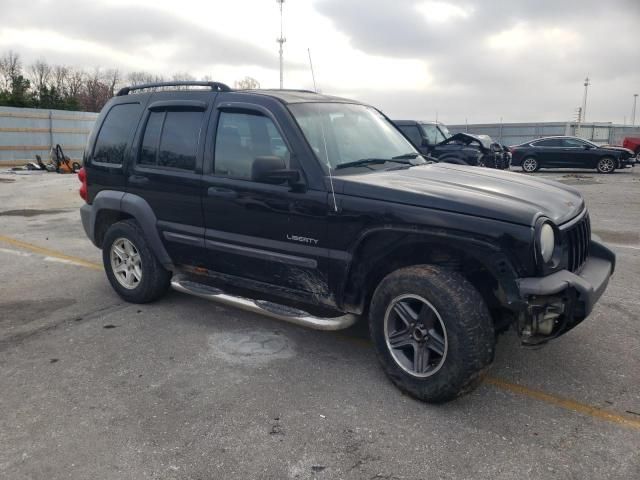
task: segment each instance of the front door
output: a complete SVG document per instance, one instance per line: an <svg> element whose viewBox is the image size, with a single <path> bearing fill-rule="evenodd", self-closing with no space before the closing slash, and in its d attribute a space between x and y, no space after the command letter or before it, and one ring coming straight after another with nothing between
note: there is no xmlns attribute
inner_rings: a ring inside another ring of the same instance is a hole
<svg viewBox="0 0 640 480"><path fill-rule="evenodd" d="M563 138L563 160L566 164L568 166L579 168L592 168L592 163L591 158L593 154L592 150L587 143L583 142L582 140L570 138Z"/></svg>
<svg viewBox="0 0 640 480"><path fill-rule="evenodd" d="M327 191L293 188L288 184L270 184L259 181L255 165L265 158L288 169L299 169L290 146L277 121L267 110L246 105L241 109L215 111L215 129L210 129L214 145L214 158L205 160L213 164L206 166L202 190L205 227L205 244L207 251L207 268L216 272L299 291L322 295L328 292Z"/></svg>
<svg viewBox="0 0 640 480"><path fill-rule="evenodd" d="M192 102L167 101L151 102L143 121L143 128L136 145L135 163L129 171L127 192L143 198L151 207L155 215L160 236L174 264L199 265L199 258L204 255L204 224L200 194L202 178L201 168L206 111L212 95L203 97L207 102Z"/></svg>

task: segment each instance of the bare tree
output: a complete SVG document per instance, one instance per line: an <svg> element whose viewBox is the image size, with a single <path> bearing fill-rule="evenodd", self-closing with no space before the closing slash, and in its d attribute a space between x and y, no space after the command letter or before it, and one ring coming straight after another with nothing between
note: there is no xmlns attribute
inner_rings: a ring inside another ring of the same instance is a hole
<svg viewBox="0 0 640 480"><path fill-rule="evenodd" d="M109 89L111 96L114 96L116 92L116 86L119 85L121 78L120 73L118 69L110 69L105 72L104 76L104 80Z"/></svg>
<svg viewBox="0 0 640 480"><path fill-rule="evenodd" d="M127 75L127 78L130 85L137 85L149 83L156 83L160 82L165 81L164 77L157 75L152 74L148 72L142 71L138 71L136 72L132 72Z"/></svg>
<svg viewBox="0 0 640 480"><path fill-rule="evenodd" d="M22 66L19 55L10 50L8 53L0 57L0 81L3 83L0 87L4 90L10 90L15 79L21 74Z"/></svg>
<svg viewBox="0 0 640 480"><path fill-rule="evenodd" d="M62 65L55 65L53 68L53 85L57 91L61 95L66 95L68 92L68 83L70 70L69 67Z"/></svg>
<svg viewBox="0 0 640 480"><path fill-rule="evenodd" d="M83 70L74 68L69 68L67 75L67 93L69 97L77 98L80 94L84 86L86 74Z"/></svg>
<svg viewBox="0 0 640 480"><path fill-rule="evenodd" d="M260 83L254 78L249 76L245 76L245 78L241 80L234 81L234 88L242 90L245 89L260 89Z"/></svg>
<svg viewBox="0 0 640 480"><path fill-rule="evenodd" d="M32 82L34 89L35 87L36 92L40 92L45 89L49 85L49 81L51 76L51 66L43 59L39 59L31 65L29 69Z"/></svg>

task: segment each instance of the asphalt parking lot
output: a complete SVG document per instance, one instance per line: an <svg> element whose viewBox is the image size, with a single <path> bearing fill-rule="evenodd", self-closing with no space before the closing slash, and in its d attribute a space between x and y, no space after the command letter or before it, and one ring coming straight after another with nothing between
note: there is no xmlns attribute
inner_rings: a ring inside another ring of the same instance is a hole
<svg viewBox="0 0 640 480"><path fill-rule="evenodd" d="M514 479L640 479L640 221L640 166L609 175L585 171L542 172L535 174L575 186L586 196L595 232L619 254L616 275L590 318L565 336L540 349L522 349L513 333L500 337L495 362L485 383L471 394L442 406L425 405L404 395L384 377L362 327L336 333L311 331L173 292L157 303L142 306L123 303L111 289L101 268L101 253L86 239L79 220L76 176L0 174L0 478L13 479L335 479Z"/></svg>

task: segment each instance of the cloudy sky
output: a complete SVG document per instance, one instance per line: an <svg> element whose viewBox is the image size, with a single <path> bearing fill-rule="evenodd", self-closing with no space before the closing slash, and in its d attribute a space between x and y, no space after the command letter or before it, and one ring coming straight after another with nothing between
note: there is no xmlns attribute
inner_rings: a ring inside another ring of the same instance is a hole
<svg viewBox="0 0 640 480"><path fill-rule="evenodd" d="M448 123L515 121L564 121L572 117L582 98L584 76L592 78L586 120L621 122L630 116L634 93L640 93L640 0L483 0L455 1L401 0L286 0L284 8L285 42L285 88L313 88L306 49L311 49L318 87L326 93L350 97L376 105L394 118L439 119ZM274 0L1 0L0 54L11 49L20 54L25 64L39 58L55 63L86 67L119 68L122 72L143 70L168 76L176 72L188 72L197 77L207 75L229 84L248 75L258 79L263 87L278 87L278 58L279 12Z"/></svg>

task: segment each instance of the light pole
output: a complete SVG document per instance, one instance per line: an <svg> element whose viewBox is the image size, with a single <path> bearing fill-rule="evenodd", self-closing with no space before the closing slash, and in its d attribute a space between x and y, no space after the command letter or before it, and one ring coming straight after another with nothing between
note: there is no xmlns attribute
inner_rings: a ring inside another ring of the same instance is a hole
<svg viewBox="0 0 640 480"><path fill-rule="evenodd" d="M581 114L583 124L584 123L586 122L587 100L588 88L590 84L590 81L588 75L585 79L584 84L584 91L582 109Z"/></svg>
<svg viewBox="0 0 640 480"><path fill-rule="evenodd" d="M635 126L636 107L638 94L637 93L633 95L634 97L632 110L631 119L631 125L632 127Z"/></svg>
<svg viewBox="0 0 640 480"><path fill-rule="evenodd" d="M283 35L283 4L285 0L275 0L279 4L280 12L280 37L276 39L276 40L279 45L279 63L280 85L280 89L283 89L283 44L286 40Z"/></svg>

